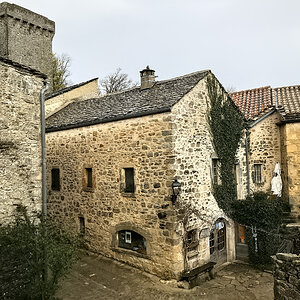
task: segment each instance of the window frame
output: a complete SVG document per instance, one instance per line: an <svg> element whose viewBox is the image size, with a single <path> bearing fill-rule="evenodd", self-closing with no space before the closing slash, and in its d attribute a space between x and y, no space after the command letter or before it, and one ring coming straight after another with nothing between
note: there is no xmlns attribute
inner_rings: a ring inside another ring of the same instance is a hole
<svg viewBox="0 0 300 300"><path fill-rule="evenodd" d="M127 165L120 167L120 191L123 196L128 197L134 197L136 192L136 170L133 166Z"/></svg>
<svg viewBox="0 0 300 300"><path fill-rule="evenodd" d="M220 159L215 157L214 156L211 160L212 170L212 181L213 185L219 185L221 184L220 179Z"/></svg>
<svg viewBox="0 0 300 300"><path fill-rule="evenodd" d="M257 163L253 165L253 183L255 183L259 184L263 183L263 179L262 172L263 167L262 167L263 165L259 163Z"/></svg>
<svg viewBox="0 0 300 300"><path fill-rule="evenodd" d="M87 165L83 167L83 177L82 182L83 186L83 190L87 192L94 192L95 186L95 174L93 166Z"/></svg>

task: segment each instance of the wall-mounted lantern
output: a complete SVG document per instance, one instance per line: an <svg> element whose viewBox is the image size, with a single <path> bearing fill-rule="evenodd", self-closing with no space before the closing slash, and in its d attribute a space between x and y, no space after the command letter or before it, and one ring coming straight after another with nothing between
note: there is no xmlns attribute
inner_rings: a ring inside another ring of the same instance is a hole
<svg viewBox="0 0 300 300"><path fill-rule="evenodd" d="M171 196L171 200L173 205L174 205L179 194L181 190L181 186L179 182L178 182L176 178L175 178L172 184L172 188L173 194Z"/></svg>

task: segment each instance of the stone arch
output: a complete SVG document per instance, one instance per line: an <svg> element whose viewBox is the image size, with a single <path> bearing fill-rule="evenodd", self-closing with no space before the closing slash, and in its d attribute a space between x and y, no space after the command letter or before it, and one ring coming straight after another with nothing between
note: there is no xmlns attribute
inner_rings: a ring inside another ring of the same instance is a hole
<svg viewBox="0 0 300 300"><path fill-rule="evenodd" d="M119 240L118 233L124 231L126 231L133 232L145 239L146 245L146 256L149 257L151 256L151 246L152 238L150 234L150 233L143 229L130 222L122 222L111 228L110 233L111 231L112 237L112 248L117 249L124 249L119 247ZM129 255L131 251L131 250L127 250ZM132 250L132 255L134 253Z"/></svg>

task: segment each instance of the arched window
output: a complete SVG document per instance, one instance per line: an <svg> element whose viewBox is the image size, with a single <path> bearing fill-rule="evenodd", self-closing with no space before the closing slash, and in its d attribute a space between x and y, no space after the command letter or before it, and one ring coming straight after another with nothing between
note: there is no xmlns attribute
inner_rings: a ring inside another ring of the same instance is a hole
<svg viewBox="0 0 300 300"><path fill-rule="evenodd" d="M134 231L130 230L121 230L117 232L118 242L118 247L123 248L134 251L146 255L146 239L141 235Z"/></svg>

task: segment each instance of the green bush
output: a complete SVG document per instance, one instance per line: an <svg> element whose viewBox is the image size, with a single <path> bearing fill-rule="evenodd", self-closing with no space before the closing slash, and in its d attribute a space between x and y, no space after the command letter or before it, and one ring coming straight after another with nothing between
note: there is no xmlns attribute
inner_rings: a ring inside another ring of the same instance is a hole
<svg viewBox="0 0 300 300"><path fill-rule="evenodd" d="M58 288L58 279L65 275L77 258L77 251L79 243L78 237L71 232L58 227L49 221L44 221L36 216L29 218L25 208L20 206L16 213L15 221L8 225L0 227L0 299L55 299L54 295Z"/></svg>
<svg viewBox="0 0 300 300"><path fill-rule="evenodd" d="M281 241L279 233L279 228L283 221L283 214L287 207L286 202L281 198L273 196L263 192L257 192L243 200L237 200L232 202L231 217L238 223L246 226L246 239L249 249L249 261L254 264L267 264L271 263L271 258L270 256L275 254L279 246ZM253 236L252 228L256 228L257 238L257 252L255 245L255 240Z"/></svg>

